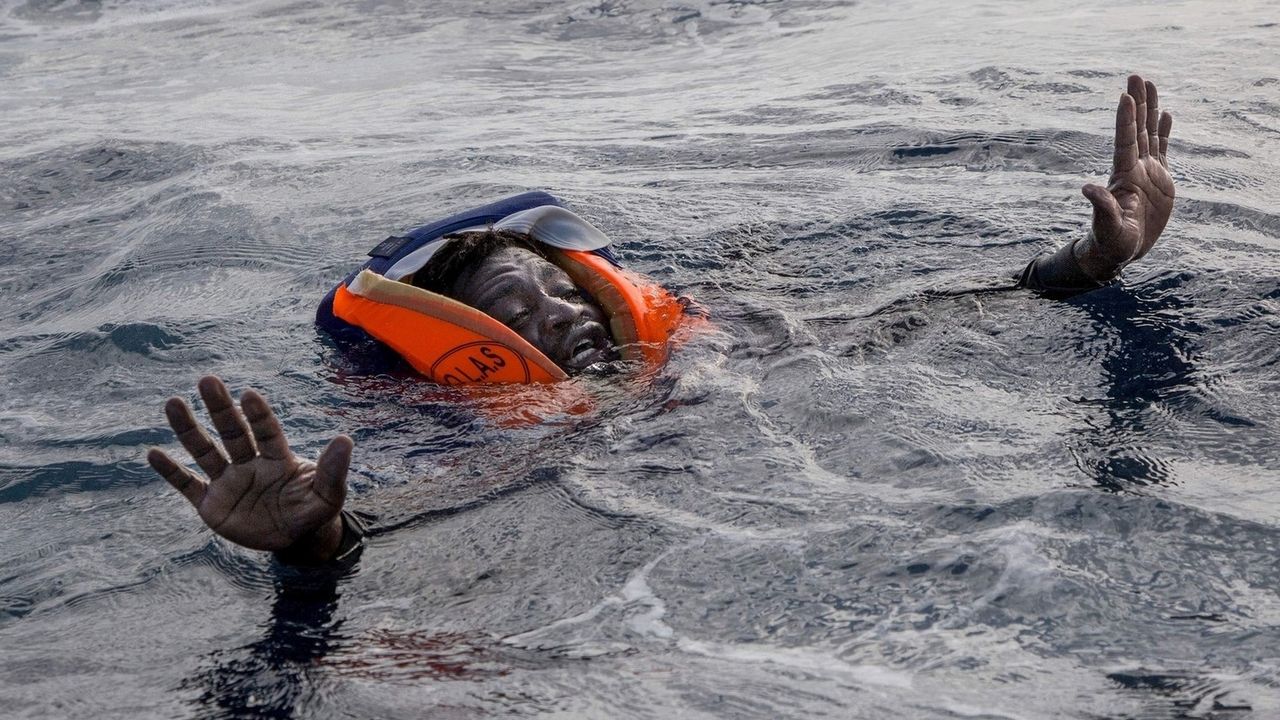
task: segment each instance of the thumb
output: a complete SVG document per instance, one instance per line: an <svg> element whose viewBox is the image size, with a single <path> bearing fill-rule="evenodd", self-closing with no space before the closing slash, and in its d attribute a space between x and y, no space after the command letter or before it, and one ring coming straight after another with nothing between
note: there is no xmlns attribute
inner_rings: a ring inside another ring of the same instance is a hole
<svg viewBox="0 0 1280 720"><path fill-rule="evenodd" d="M346 434L340 434L330 441L317 460L313 490L327 502L338 508L343 506L347 489L346 480L355 443Z"/></svg>
<svg viewBox="0 0 1280 720"><path fill-rule="evenodd" d="M1094 219L1095 227L1100 226L1105 229L1118 232L1123 223L1122 212L1118 202L1111 192L1101 186L1094 184L1087 184L1082 187L1082 192L1094 207Z"/></svg>

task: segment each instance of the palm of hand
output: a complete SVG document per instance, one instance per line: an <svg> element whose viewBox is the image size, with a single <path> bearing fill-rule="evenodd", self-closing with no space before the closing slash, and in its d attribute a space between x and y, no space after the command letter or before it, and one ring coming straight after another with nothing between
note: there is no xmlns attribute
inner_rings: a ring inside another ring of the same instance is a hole
<svg viewBox="0 0 1280 720"><path fill-rule="evenodd" d="M242 546L262 550L280 550L288 547L332 518L341 509L318 494L314 488L316 465L291 456L285 460L269 459L259 456L247 462L231 464L208 488L197 508L200 517L216 533Z"/></svg>
<svg viewBox="0 0 1280 720"><path fill-rule="evenodd" d="M332 527L344 501L352 441L342 434L330 442L315 463L298 458L290 450L281 428L265 399L251 389L242 394L243 415L236 408L224 384L214 376L202 378L198 388L226 450L218 447L196 421L189 405L175 397L164 406L167 418L179 440L210 480L205 481L156 448L148 454L149 464L194 505L203 521L219 535L250 549L278 551L292 547L300 540Z"/></svg>
<svg viewBox="0 0 1280 720"><path fill-rule="evenodd" d="M1156 87L1135 75L1130 77L1128 93L1122 95L1117 112L1117 124L1112 173L1107 188L1091 184L1084 187L1083 192L1093 205L1092 235L1084 244L1078 258L1083 268L1096 279L1105 280L1115 276L1125 265L1144 256L1156 242L1171 216L1175 191L1168 168L1167 151L1173 117L1159 111Z"/></svg>
<svg viewBox="0 0 1280 720"><path fill-rule="evenodd" d="M1155 243L1171 215L1174 195L1173 181L1167 169L1153 156L1141 159L1129 172L1113 174L1107 190L1115 197L1121 211L1121 222L1117 225L1106 215L1095 213L1093 231L1104 248L1114 248L1120 262L1130 262L1144 256Z"/></svg>

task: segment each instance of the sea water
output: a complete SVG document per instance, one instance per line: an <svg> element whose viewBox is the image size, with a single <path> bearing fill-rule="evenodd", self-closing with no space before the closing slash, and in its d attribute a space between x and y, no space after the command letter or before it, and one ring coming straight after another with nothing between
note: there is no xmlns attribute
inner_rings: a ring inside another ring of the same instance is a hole
<svg viewBox="0 0 1280 720"><path fill-rule="evenodd" d="M32 717L1265 718L1280 717L1280 244L1280 2L1028 2L656 0L342 3L32 0L0 5L0 716ZM499 428L469 404L405 374L363 375L310 323L317 300L388 234L532 187L550 190L613 237L623 261L706 306L714 325L686 339L657 375L576 379L596 400L592 412L529 427ZM297 453L311 457L338 431L357 440L348 506L374 515L375 533L356 568L340 578L301 577L215 537L142 459L149 445L180 453L160 407L206 372L269 396ZM1175 120L1170 155L1178 202L1162 241L1115 286L1060 303L1001 287L1034 256L1085 233L1090 212L1079 185L1106 181L1116 101L1131 71L1153 79Z"/></svg>

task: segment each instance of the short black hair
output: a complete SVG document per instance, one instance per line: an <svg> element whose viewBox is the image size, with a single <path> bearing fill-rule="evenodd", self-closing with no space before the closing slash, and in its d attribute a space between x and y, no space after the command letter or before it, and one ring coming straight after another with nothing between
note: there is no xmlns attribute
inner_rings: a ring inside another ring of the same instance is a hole
<svg viewBox="0 0 1280 720"><path fill-rule="evenodd" d="M527 250L545 259L546 253L525 234L507 230L497 230L490 228L483 231L476 231L445 235L447 242L432 256L426 266L413 275L411 282L414 286L456 299L456 291L479 265L490 255L501 250L512 247Z"/></svg>

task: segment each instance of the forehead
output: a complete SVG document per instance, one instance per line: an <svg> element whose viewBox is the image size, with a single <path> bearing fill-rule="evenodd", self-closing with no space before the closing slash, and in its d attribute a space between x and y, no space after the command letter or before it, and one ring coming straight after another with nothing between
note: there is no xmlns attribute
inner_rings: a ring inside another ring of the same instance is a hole
<svg viewBox="0 0 1280 720"><path fill-rule="evenodd" d="M549 281L561 276L567 277L557 266L530 251L519 248L507 247L497 251L486 257L472 275L470 284L488 284L494 282Z"/></svg>
<svg viewBox="0 0 1280 720"><path fill-rule="evenodd" d="M563 270L529 250L508 247L494 252L485 258L473 272L456 286L457 299L483 310L492 309L493 304L505 300L515 301L521 299L529 300L538 296L553 294L563 283L573 287L573 282Z"/></svg>

